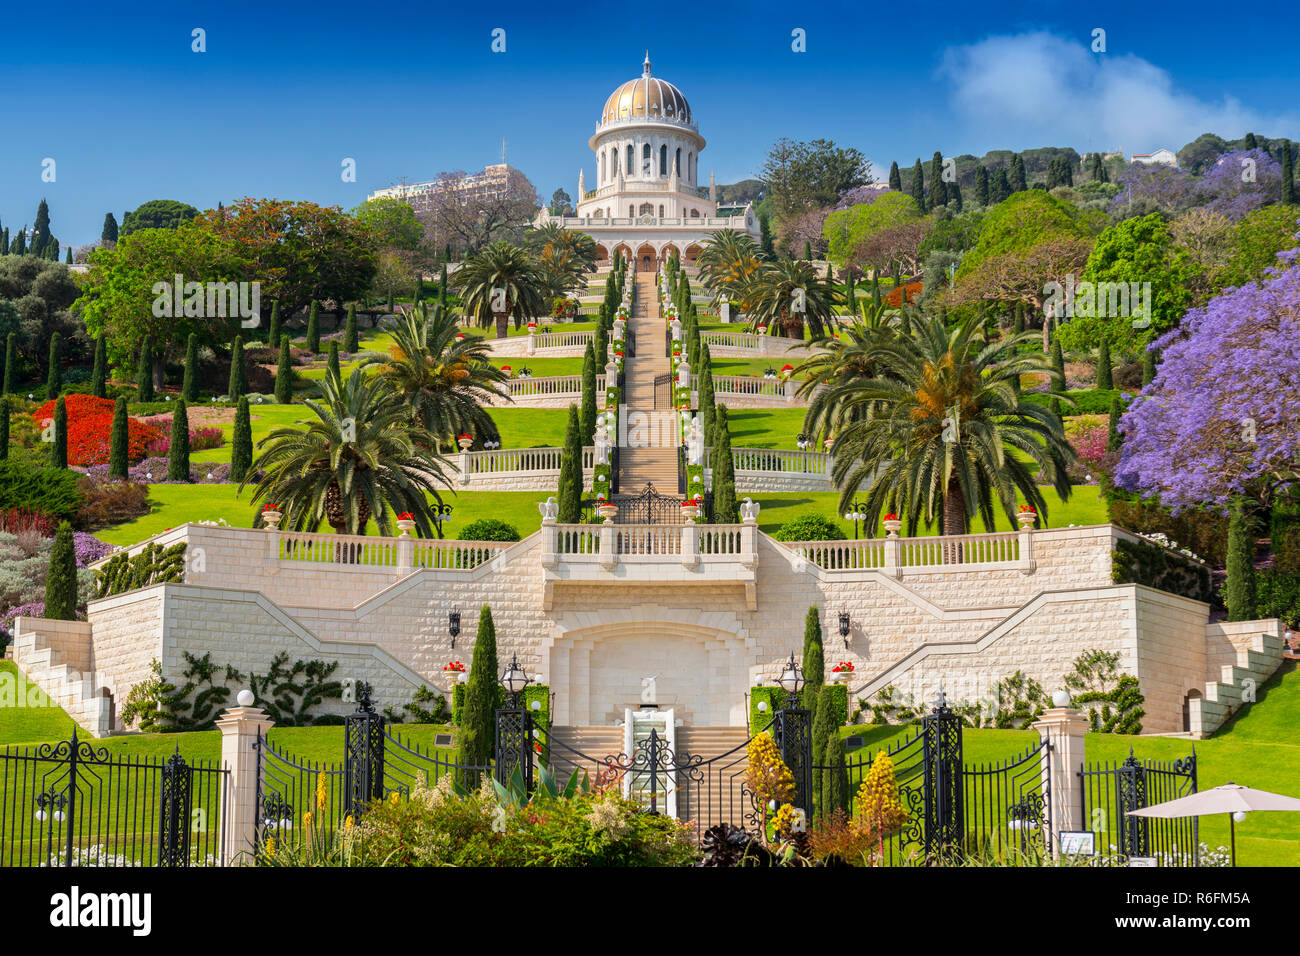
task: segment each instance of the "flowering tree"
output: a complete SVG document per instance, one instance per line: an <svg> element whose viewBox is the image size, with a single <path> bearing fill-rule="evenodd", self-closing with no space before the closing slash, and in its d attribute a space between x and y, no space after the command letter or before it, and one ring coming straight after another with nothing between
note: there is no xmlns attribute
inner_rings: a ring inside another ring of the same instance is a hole
<svg viewBox="0 0 1300 956"><path fill-rule="evenodd" d="M1170 214L1176 215L1196 204L1195 193L1197 182L1191 174L1182 169L1156 164L1132 163L1122 174L1119 179L1121 190L1112 201L1110 208L1113 214L1122 215L1135 206L1144 207L1151 204Z"/></svg>
<svg viewBox="0 0 1300 956"><path fill-rule="evenodd" d="M1197 201L1207 210L1220 213L1235 222L1253 211L1277 200L1281 193L1281 167L1264 149L1258 149L1236 150L1225 153L1206 171L1196 190Z"/></svg>
<svg viewBox="0 0 1300 956"><path fill-rule="evenodd" d="M1154 343L1164 356L1157 375L1122 420L1125 442L1115 481L1123 488L1159 495L1162 503L1178 510L1208 503L1223 509L1235 495L1249 494L1266 502L1300 477L1300 431L1295 422L1293 383L1284 376L1300 365L1300 247L1280 254L1280 264L1266 280L1227 290L1203 306L1189 310L1180 326Z"/></svg>

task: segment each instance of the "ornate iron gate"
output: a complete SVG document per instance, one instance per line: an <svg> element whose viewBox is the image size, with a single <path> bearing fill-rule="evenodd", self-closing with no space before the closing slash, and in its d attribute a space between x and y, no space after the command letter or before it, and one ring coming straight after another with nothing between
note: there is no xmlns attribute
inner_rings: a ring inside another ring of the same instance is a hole
<svg viewBox="0 0 1300 956"><path fill-rule="evenodd" d="M1195 753L1175 761L1138 760L1130 749L1129 757L1121 763L1101 763L1082 766L1078 772L1083 793L1081 828L1097 833L1097 852L1099 856L1154 857L1163 865L1199 865L1199 822L1197 818L1161 819L1129 816L1130 811L1185 796L1197 792L1197 766Z"/></svg>
<svg viewBox="0 0 1300 956"><path fill-rule="evenodd" d="M619 496L613 500L618 509L615 522L621 524L681 524L684 520L681 515L681 499L675 496L660 494L652 483L648 483L641 493L634 496Z"/></svg>

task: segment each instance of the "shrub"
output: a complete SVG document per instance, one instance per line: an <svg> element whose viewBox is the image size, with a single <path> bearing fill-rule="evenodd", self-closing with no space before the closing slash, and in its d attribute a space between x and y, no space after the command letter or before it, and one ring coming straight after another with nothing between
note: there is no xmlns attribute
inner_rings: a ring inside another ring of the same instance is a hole
<svg viewBox="0 0 1300 956"><path fill-rule="evenodd" d="M1270 538L1275 567L1282 571L1290 573L1300 572L1300 506L1290 505L1279 505L1273 509L1270 525Z"/></svg>
<svg viewBox="0 0 1300 956"><path fill-rule="evenodd" d="M27 508L12 507L0 513L0 532L15 535L26 533L35 533L43 537L53 537L56 525L53 519L39 511Z"/></svg>
<svg viewBox="0 0 1300 956"><path fill-rule="evenodd" d="M224 436L220 427L204 426L196 428L191 428L189 432L190 451L199 451L222 447L225 442Z"/></svg>
<svg viewBox="0 0 1300 956"><path fill-rule="evenodd" d="M1108 415L1113 398L1119 393L1114 390L1090 389L1078 389L1065 392L1064 396L1074 401L1074 406L1065 405L1064 412L1072 415L1089 414ZM1046 406L1051 405L1051 395L1038 393L1025 395L1026 401Z"/></svg>
<svg viewBox="0 0 1300 956"><path fill-rule="evenodd" d="M1279 618L1291 628L1300 630L1300 573L1283 571L1275 566L1259 572L1256 576L1256 601L1255 618Z"/></svg>
<svg viewBox="0 0 1300 956"><path fill-rule="evenodd" d="M460 535L460 540L481 541L515 542L521 539L519 531L512 525L498 519L487 518L477 520L466 525Z"/></svg>
<svg viewBox="0 0 1300 956"><path fill-rule="evenodd" d="M83 501L76 515L77 524L84 529L93 530L119 524L149 513L151 509L148 503L148 485L139 482L97 480L93 478L84 478L78 485Z"/></svg>
<svg viewBox="0 0 1300 956"><path fill-rule="evenodd" d="M1155 502L1115 492L1107 503L1111 521L1133 532L1146 535L1163 534L1202 557L1213 567L1222 568L1226 561L1227 521L1226 516L1204 509L1187 509L1175 515Z"/></svg>
<svg viewBox="0 0 1300 956"><path fill-rule="evenodd" d="M68 418L67 439L67 464L80 467L109 462L112 449L112 435L117 404L113 401L89 395L74 394L65 398ZM150 445L166 436L160 429L128 417L127 422L127 460L139 460L148 452ZM46 420L52 420L56 410L56 401L47 401L33 412L33 419L39 429Z"/></svg>
<svg viewBox="0 0 1300 956"><path fill-rule="evenodd" d="M73 520L82 502L78 486L81 475L65 469L29 467L13 459L0 460L0 500L9 507L36 510L55 520Z"/></svg>
<svg viewBox="0 0 1300 956"><path fill-rule="evenodd" d="M822 514L813 512L807 512L793 518L781 526L774 536L776 540L786 542L829 540L837 540L842 538L842 532L834 521Z"/></svg>
<svg viewBox="0 0 1300 956"><path fill-rule="evenodd" d="M1208 603L1212 602L1214 597L1209 567L1153 543L1128 541L1120 539L1112 553L1112 580L1118 584L1140 584Z"/></svg>
<svg viewBox="0 0 1300 956"><path fill-rule="evenodd" d="M72 527L67 522L63 522L56 533L51 550L45 598L47 618L55 620L75 620L78 602L77 569Z"/></svg>
<svg viewBox="0 0 1300 956"><path fill-rule="evenodd" d="M1256 604L1255 579L1255 522L1253 516L1239 503L1233 508L1229 523L1229 535L1226 565L1227 579L1222 593L1229 621L1250 620L1254 615Z"/></svg>

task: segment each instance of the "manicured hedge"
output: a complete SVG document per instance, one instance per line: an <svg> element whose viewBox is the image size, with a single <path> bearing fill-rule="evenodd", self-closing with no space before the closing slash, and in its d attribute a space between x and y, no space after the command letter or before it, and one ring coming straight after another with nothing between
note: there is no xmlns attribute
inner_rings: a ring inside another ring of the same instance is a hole
<svg viewBox="0 0 1300 956"><path fill-rule="evenodd" d="M1213 603L1215 599L1209 567L1191 560L1152 543L1119 540L1113 553L1112 580L1120 584L1130 583L1139 584L1208 603Z"/></svg>
<svg viewBox="0 0 1300 956"><path fill-rule="evenodd" d="M1125 393L1112 389L1083 389L1069 391L1064 394L1075 402L1074 407L1062 407L1063 414L1068 415L1097 414L1108 414L1113 400L1117 396L1127 397ZM1048 393L1031 393L1024 396L1024 400L1049 407L1053 395Z"/></svg>
<svg viewBox="0 0 1300 956"><path fill-rule="evenodd" d="M749 729L751 736L765 729L775 713L784 704L785 692L778 685L756 686L750 688L749 717ZM848 687L843 684L829 684L833 694L834 706L833 717L835 726L842 726L848 723ZM759 710L758 705L761 700L769 704L766 713Z"/></svg>

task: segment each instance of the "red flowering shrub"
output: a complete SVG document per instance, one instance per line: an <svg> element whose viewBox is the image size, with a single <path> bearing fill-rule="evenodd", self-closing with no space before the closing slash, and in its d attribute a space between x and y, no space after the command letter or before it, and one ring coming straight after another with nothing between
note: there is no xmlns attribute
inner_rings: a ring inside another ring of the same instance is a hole
<svg viewBox="0 0 1300 956"><path fill-rule="evenodd" d="M885 297L886 301L889 306L895 308L899 307L901 304L903 292L906 292L908 303L912 303L921 292L923 287L922 283L918 282L914 282L892 289Z"/></svg>
<svg viewBox="0 0 1300 956"><path fill-rule="evenodd" d="M109 458L111 430L115 404L113 400L98 398L92 395L72 394L65 399L68 416L68 464L75 466L85 466L108 463ZM150 444L165 436L161 430L128 417L128 459L134 461L144 457ZM52 400L39 407L33 415L37 428L43 428L45 422L53 419L56 401Z"/></svg>

